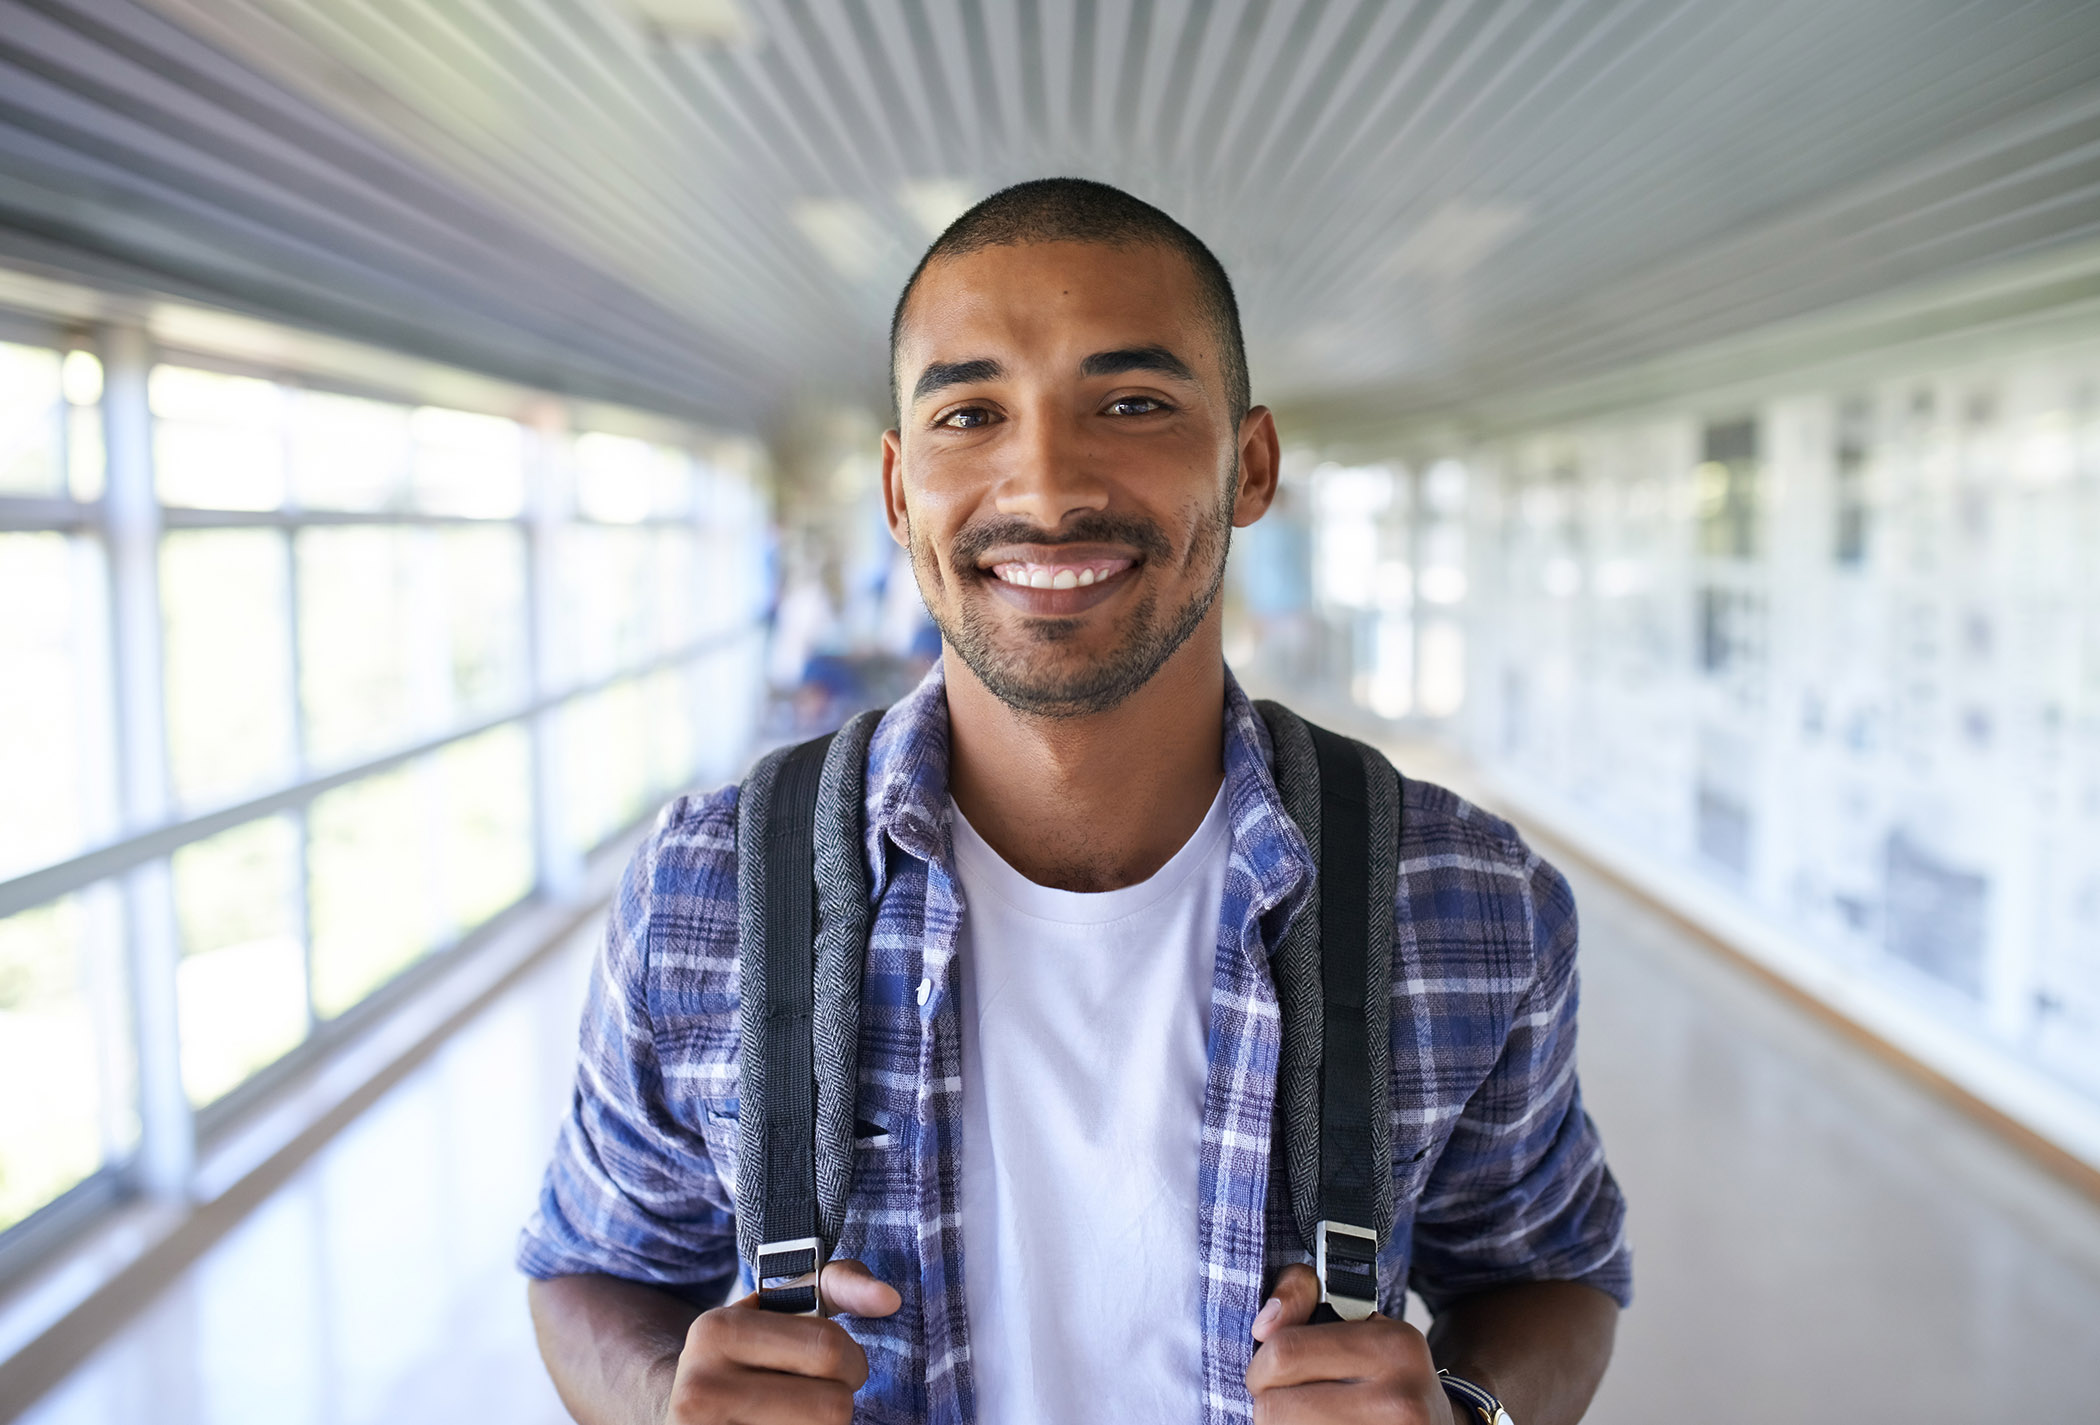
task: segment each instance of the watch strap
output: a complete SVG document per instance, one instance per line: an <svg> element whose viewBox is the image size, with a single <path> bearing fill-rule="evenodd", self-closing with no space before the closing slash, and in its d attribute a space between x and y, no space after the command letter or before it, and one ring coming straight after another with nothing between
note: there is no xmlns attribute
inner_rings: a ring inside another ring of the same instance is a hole
<svg viewBox="0 0 2100 1425"><path fill-rule="evenodd" d="M1481 1425L1514 1425L1497 1398L1485 1389L1446 1370L1440 1369L1438 1373L1439 1381L1447 1395L1465 1405Z"/></svg>

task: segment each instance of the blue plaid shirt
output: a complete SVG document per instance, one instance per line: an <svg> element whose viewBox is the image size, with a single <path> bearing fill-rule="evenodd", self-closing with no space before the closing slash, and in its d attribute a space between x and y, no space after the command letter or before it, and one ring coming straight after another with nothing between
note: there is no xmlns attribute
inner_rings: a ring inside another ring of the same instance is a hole
<svg viewBox="0 0 2100 1425"><path fill-rule="evenodd" d="M1398 882L1391 1047L1396 1230L1379 1259L1381 1310L1398 1317L1410 1285L1433 1306L1478 1289L1535 1279L1580 1279L1626 1303L1631 1287L1622 1198L1580 1099L1575 1069L1577 915L1567 883L1505 824L1441 788L1407 779ZM732 1193L739 1150L736 787L673 802L625 872L588 993L573 1108L560 1132L537 1211L523 1232L518 1262L533 1277L596 1272L653 1284L712 1305L739 1275ZM960 1231L959 893L948 826L948 715L939 667L881 721L869 750L864 831L875 906L864 981L855 1175L838 1256L859 1259L904 1298L893 1317L842 1322L867 1351L871 1376L857 1398L856 1421L960 1425L975 1419ZM1252 1416L1244 1379L1264 1283L1283 1263L1307 1260L1290 1219L1275 1101L1281 1018L1268 963L1315 870L1308 847L1278 799L1265 725L1228 677L1224 782L1232 833L1210 1007L1198 1233L1207 1425Z"/></svg>

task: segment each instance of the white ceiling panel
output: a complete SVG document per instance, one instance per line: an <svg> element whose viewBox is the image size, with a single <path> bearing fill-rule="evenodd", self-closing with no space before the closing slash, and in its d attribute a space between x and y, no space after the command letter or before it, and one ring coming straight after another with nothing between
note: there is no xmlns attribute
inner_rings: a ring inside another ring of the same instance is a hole
<svg viewBox="0 0 2100 1425"><path fill-rule="evenodd" d="M1407 414L1561 382L1865 296L2100 234L2100 7L2061 0L1414 0L59 0L0 0L0 246L47 258L76 250L162 285L523 379L760 430L811 399L882 400L884 326L898 286L942 215L1008 181L1055 172L1101 177L1160 203L1215 245L1240 286L1259 396L1313 411Z"/></svg>

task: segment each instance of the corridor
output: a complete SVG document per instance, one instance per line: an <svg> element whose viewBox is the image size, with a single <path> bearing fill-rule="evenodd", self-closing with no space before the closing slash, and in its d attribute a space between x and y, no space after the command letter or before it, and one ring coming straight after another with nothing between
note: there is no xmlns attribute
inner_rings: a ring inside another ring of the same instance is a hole
<svg viewBox="0 0 2100 1425"><path fill-rule="evenodd" d="M1585 927L1581 1066L1586 1096L1631 1201L1638 1292L1591 1420L1598 1425L1758 1425L1812 1419L1963 1425L2018 1409L2042 1420L2081 1421L2100 1392L2100 1206L2078 1197L1965 1118L1624 890L1542 845L1575 883ZM562 1425L566 1418L538 1362L510 1252L567 1093L570 1046L592 947L587 934L561 946L325 1150L21 1421L28 1425L426 1425Z"/></svg>

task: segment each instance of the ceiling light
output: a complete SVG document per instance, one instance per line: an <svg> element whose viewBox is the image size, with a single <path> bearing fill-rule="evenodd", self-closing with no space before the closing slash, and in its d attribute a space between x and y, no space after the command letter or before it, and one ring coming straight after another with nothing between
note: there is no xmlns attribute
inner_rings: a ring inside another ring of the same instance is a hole
<svg viewBox="0 0 2100 1425"><path fill-rule="evenodd" d="M929 239L936 238L974 203L978 190L974 185L961 180L940 178L905 181L898 190L899 202L925 232Z"/></svg>
<svg viewBox="0 0 2100 1425"><path fill-rule="evenodd" d="M895 242L861 203L847 198L809 199L796 200L791 209L792 221L838 274L855 283L864 282L878 274L892 258Z"/></svg>
<svg viewBox="0 0 2100 1425"><path fill-rule="evenodd" d="M755 38L756 30L750 17L738 0L618 0L626 10L663 37L675 40L690 40L727 46L742 44Z"/></svg>
<svg viewBox="0 0 2100 1425"><path fill-rule="evenodd" d="M1517 233L1530 219L1526 205L1495 201L1476 203L1462 198L1447 201L1390 254L1380 269L1388 276L1421 276L1448 281L1460 279Z"/></svg>

